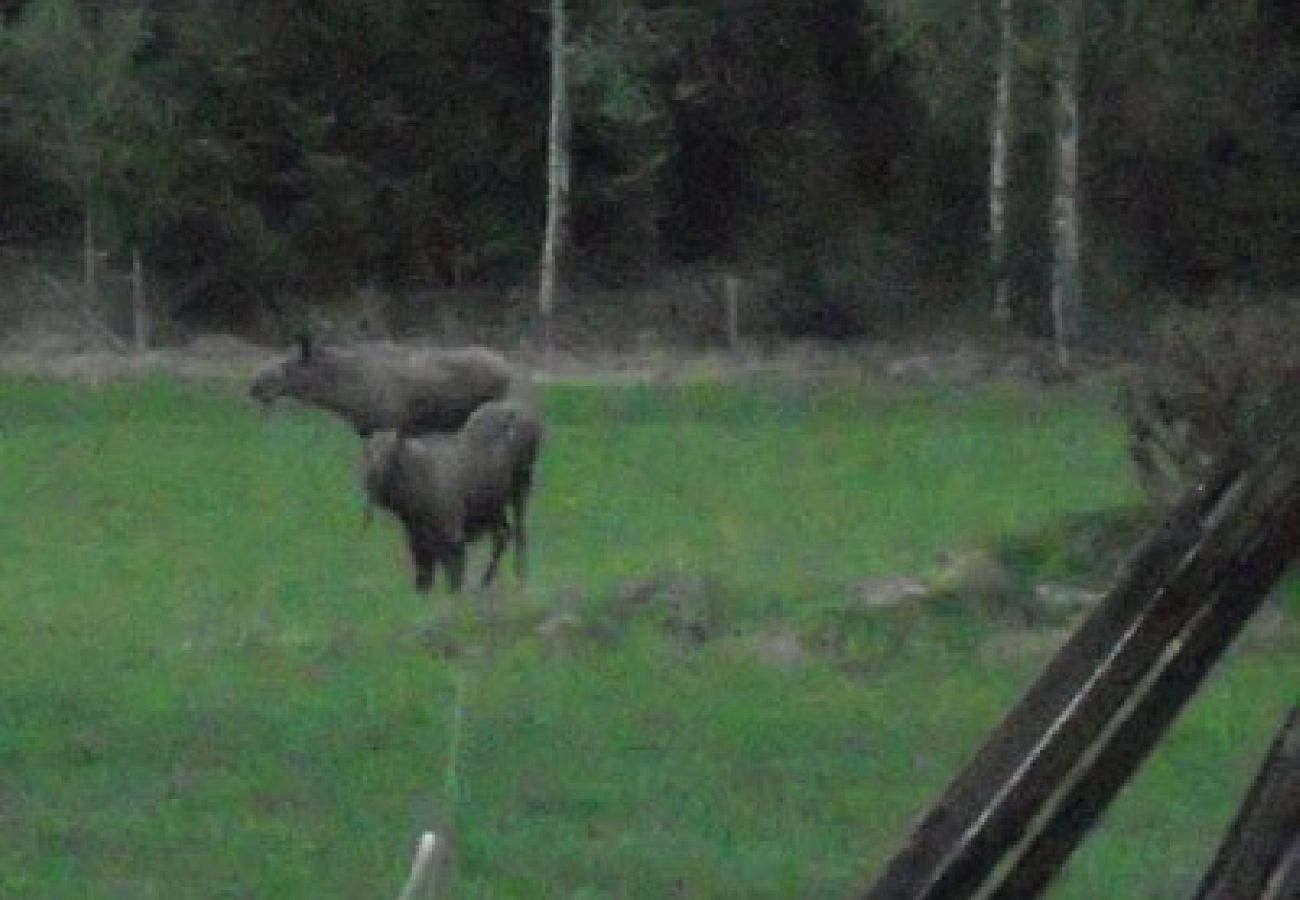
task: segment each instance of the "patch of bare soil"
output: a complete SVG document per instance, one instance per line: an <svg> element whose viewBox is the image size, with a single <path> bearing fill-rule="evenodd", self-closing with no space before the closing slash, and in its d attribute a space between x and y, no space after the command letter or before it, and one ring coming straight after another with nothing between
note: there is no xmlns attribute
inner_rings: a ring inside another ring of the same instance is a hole
<svg viewBox="0 0 1300 900"><path fill-rule="evenodd" d="M1034 662L1046 659L1056 652L1073 631L1068 627L1048 629L1019 629L993 634L982 641L979 651L981 660L987 665L1000 665L1009 663Z"/></svg>
<svg viewBox="0 0 1300 900"><path fill-rule="evenodd" d="M210 335L201 337L182 347L156 348L138 354L73 344L57 338L33 339L0 351L0 371L12 374L60 378L96 383L118 379L161 374L182 379L237 379L251 376L278 356L278 352L226 335Z"/></svg>
<svg viewBox="0 0 1300 900"><path fill-rule="evenodd" d="M1035 379L1042 377L1041 350L1019 341L1014 347L992 347L983 342L946 341L928 345L869 342L836 344L798 340L762 350L750 347L733 352L721 349L649 348L608 352L505 350L506 354L532 369L539 382L594 385L673 384L767 376L786 378L835 378L960 384L1000 378ZM231 335L215 334L201 336L182 346L156 348L137 354L81 334L72 335L53 332L9 336L0 346L0 372L95 382L159 374L185 379L244 379L284 355L285 351L252 343ZM439 345L430 341L404 341L390 345L415 355Z"/></svg>

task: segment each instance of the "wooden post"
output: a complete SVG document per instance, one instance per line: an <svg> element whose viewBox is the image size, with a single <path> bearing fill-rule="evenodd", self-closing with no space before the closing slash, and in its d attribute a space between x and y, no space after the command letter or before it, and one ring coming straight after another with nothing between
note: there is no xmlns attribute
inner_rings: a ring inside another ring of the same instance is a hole
<svg viewBox="0 0 1300 900"><path fill-rule="evenodd" d="M83 235L84 301L88 309L98 316L99 293L97 279L97 259L93 220L90 202L87 200L84 212Z"/></svg>
<svg viewBox="0 0 1300 900"><path fill-rule="evenodd" d="M142 260L138 247L132 250L132 305L133 317L134 349L137 354L143 354L148 348L148 335L149 329L147 303Z"/></svg>
<svg viewBox="0 0 1300 900"><path fill-rule="evenodd" d="M726 274L723 280L727 338L728 346L731 352L736 353L740 348L739 311L740 279L732 274Z"/></svg>
<svg viewBox="0 0 1300 900"><path fill-rule="evenodd" d="M1283 881L1290 844L1294 853L1300 840L1300 707L1293 707L1283 724L1236 817L1226 833L1215 860L1196 894L1196 900L1229 900L1236 897L1262 897L1271 880Z"/></svg>
<svg viewBox="0 0 1300 900"><path fill-rule="evenodd" d="M1281 862L1270 878L1266 892L1260 900L1286 900L1300 896L1300 834L1297 834L1293 839Z"/></svg>
<svg viewBox="0 0 1300 900"><path fill-rule="evenodd" d="M1198 492L1190 492L1158 533L1130 560L1118 583L1049 663L1019 703L1012 708L918 826L908 842L891 861L875 884L860 896L865 900L892 900L964 895L937 890L938 883L951 877L954 866L963 861L961 877L968 890L979 883L1017 839L1020 822L1037 812L1037 804L1046 800L1042 763L1048 763L1047 783L1062 776L1082 754L1109 713L1123 703L1123 696L1111 696L1100 716L1095 707L1086 721L1079 721L1078 706L1116 646L1144 616L1145 606L1178 571L1184 558L1202 539L1202 521L1212 518L1239 476L1235 467L1225 466L1218 479ZM1147 659L1157 657L1160 648L1147 646Z"/></svg>

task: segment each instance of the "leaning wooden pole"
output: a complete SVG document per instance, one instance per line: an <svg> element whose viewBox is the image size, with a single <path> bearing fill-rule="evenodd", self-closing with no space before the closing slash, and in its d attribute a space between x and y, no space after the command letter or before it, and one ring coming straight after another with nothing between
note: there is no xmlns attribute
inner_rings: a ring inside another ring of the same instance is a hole
<svg viewBox="0 0 1300 900"><path fill-rule="evenodd" d="M1171 655L1140 699L1135 703L1106 739L1085 772L1071 785L990 897L1002 900L1038 896L1046 888L1112 800L1154 748L1217 661L1266 597L1269 587L1281 577L1291 557L1285 548L1300 542L1300 504L1289 503L1283 518L1273 520L1280 529L1240 556L1240 564L1214 590L1216 599L1178 639ZM1219 895L1220 900L1259 896L1235 891Z"/></svg>
<svg viewBox="0 0 1300 900"><path fill-rule="evenodd" d="M1035 897L1059 868L1119 788L1143 760L1233 638L1300 552L1300 453L1289 436L1300 423L1300 397L1276 398L1256 434L1242 436L1201 485L1190 491L1161 528L1139 548L1106 598L1068 641L920 823L911 838L862 897L872 900L934 900L975 896L1000 866L1006 875L993 897Z"/></svg>
<svg viewBox="0 0 1300 900"><path fill-rule="evenodd" d="M1236 474L1235 468L1224 463L1202 491L1188 494L1158 531L1131 558L1117 584L1065 644L926 815L902 850L890 861L881 877L862 897L877 900L965 895L954 891L954 879L976 884L1019 837L1020 823L1036 810L1035 799L1043 794L1044 785L1063 776L1083 754L1099 721L1120 707L1122 698L1100 696L1093 690L1091 703L1072 717L1068 716L1096 682L1116 647L1141 619L1145 607L1177 570L1181 561L1200 539L1203 525L1228 493ZM1124 668L1131 669L1142 660L1130 656Z"/></svg>
<svg viewBox="0 0 1300 900"><path fill-rule="evenodd" d="M1288 877L1300 881L1300 706L1294 706L1286 718L1237 815L1229 828L1210 869L1197 892L1195 900L1229 900L1240 897L1264 897L1271 884L1277 884L1279 891ZM1275 896L1294 896L1300 893L1300 883L1291 895L1279 893Z"/></svg>

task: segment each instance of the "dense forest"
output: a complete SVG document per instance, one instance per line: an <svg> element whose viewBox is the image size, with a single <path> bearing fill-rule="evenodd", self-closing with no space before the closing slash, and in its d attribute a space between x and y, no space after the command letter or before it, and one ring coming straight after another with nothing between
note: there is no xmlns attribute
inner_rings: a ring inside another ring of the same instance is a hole
<svg viewBox="0 0 1300 900"><path fill-rule="evenodd" d="M161 301L177 319L236 321L282 297L326 298L366 287L395 293L448 288L484 289L484 297L532 297L546 217L551 33L547 4L521 0L3 0L0 62L0 253L76 252L84 245L118 269L142 258ZM660 283L681 273L734 272L778 285L774 329L786 334L859 335L885 317L991 303L996 278L1006 278L1017 323L1044 330L1051 276L1056 102L1062 3L1026 0L567 0L569 191L561 283L570 303L587 291ZM1141 311L1166 298L1195 301L1225 290L1278 295L1300 281L1300 23L1288 0L1086 0L1077 5L1079 184L1085 310ZM990 263L990 152L1001 131L1005 156L1005 252ZM1005 119L993 115L1005 74Z"/></svg>

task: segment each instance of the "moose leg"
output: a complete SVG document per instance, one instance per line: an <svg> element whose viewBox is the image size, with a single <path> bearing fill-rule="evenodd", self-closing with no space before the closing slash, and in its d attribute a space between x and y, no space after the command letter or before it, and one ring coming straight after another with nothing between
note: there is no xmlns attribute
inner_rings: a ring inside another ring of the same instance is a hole
<svg viewBox="0 0 1300 900"><path fill-rule="evenodd" d="M499 523L491 529L492 548L490 561L481 581L481 587L488 587L495 579L501 558L505 550L508 541L510 529L509 525L503 521Z"/></svg>
<svg viewBox="0 0 1300 900"><path fill-rule="evenodd" d="M431 589L433 581L435 556L433 549L416 528L407 527L408 546L415 571L415 584L417 592L426 593Z"/></svg>
<svg viewBox="0 0 1300 900"><path fill-rule="evenodd" d="M432 554L423 551L415 556L416 582L416 590L421 593L427 593L432 589L434 573L434 558Z"/></svg>
<svg viewBox="0 0 1300 900"><path fill-rule="evenodd" d="M513 565L517 579L523 581L526 575L527 565L527 549L526 518L528 499L531 488L532 469L520 474L511 498L513 521L514 555Z"/></svg>
<svg viewBox="0 0 1300 900"><path fill-rule="evenodd" d="M453 593L459 593L463 585L466 553L464 541L449 545L443 548L442 558L443 566L447 576L449 588Z"/></svg>

